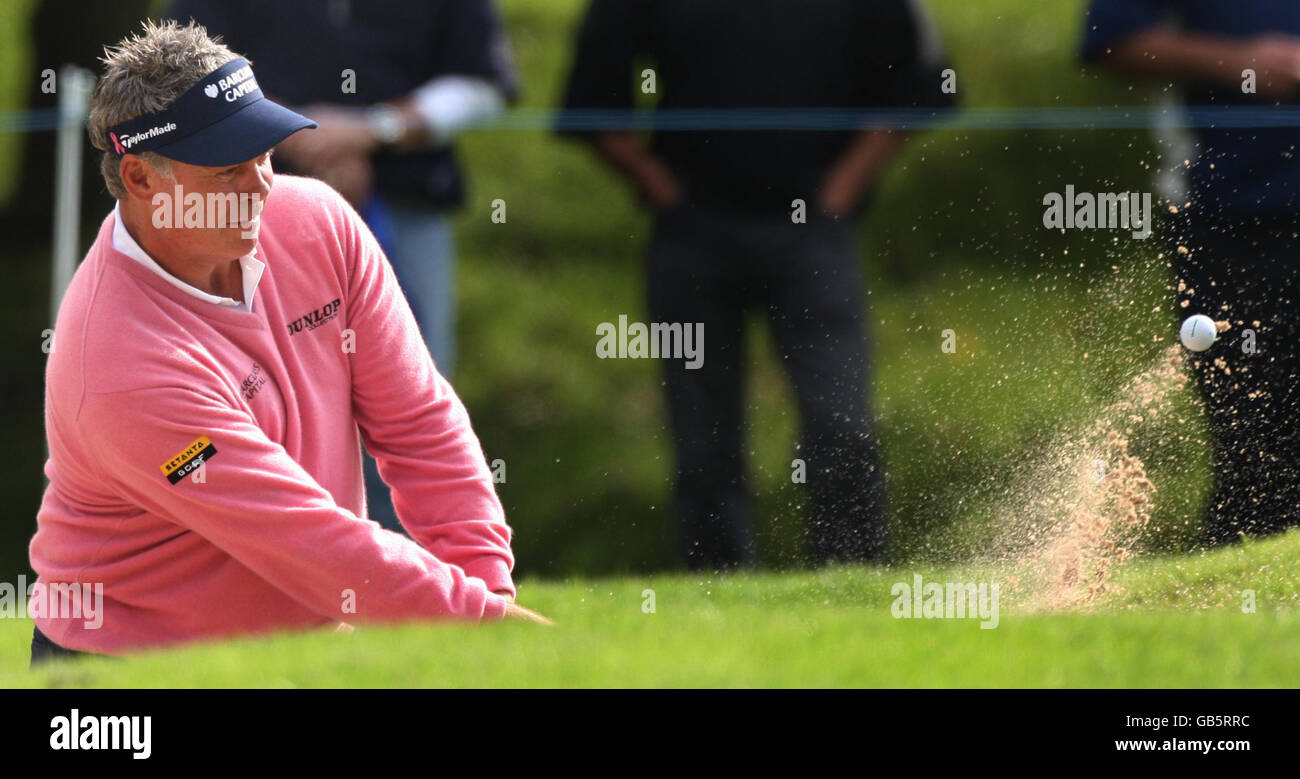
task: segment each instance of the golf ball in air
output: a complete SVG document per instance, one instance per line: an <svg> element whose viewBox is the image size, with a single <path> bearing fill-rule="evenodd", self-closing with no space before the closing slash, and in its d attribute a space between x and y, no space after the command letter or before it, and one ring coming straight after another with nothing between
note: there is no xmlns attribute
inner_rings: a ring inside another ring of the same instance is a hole
<svg viewBox="0 0 1300 779"><path fill-rule="evenodd" d="M1207 351L1217 338L1217 328L1215 322L1209 317L1203 314L1189 316L1183 323L1180 330L1180 338L1183 345L1188 349L1195 352Z"/></svg>

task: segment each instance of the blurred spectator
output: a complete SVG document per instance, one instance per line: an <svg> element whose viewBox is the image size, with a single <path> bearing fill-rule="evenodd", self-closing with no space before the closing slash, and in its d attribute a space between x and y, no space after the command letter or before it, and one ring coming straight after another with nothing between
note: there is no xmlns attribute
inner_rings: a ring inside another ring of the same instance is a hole
<svg viewBox="0 0 1300 779"><path fill-rule="evenodd" d="M320 126L313 138L292 137L276 149L276 168L318 177L331 184L359 210L385 250L410 303L439 372L451 379L455 356L455 303L453 242L448 212L464 202L464 181L450 142L463 127L496 115L518 91L507 39L491 0L175 0L167 15L187 22L191 17L251 59L265 93L313 118ZM401 532L388 491L368 453L365 462L369 515L387 528Z"/></svg>
<svg viewBox="0 0 1300 779"><path fill-rule="evenodd" d="M1300 289L1300 245L1295 226L1300 198L1300 161L1296 153L1297 128L1276 126L1239 128L1203 127L1195 130L1197 153L1190 162L1191 195L1169 222L1166 249L1175 266L1180 317L1199 312L1232 324L1212 349L1192 359L1207 408L1214 441L1215 488L1206 519L1206 541L1217 544L1245 533L1270 533L1300 521L1300 407L1297 403L1297 378L1300 367L1300 326L1294 310ZM1175 81L1184 86L1186 102L1193 106L1250 106L1294 104L1300 92L1300 5L1292 0L1092 0L1083 43L1083 57L1134 74ZM1182 156L1167 163L1182 166Z"/></svg>
<svg viewBox="0 0 1300 779"><path fill-rule="evenodd" d="M866 193L904 142L903 132L814 130L653 132L648 145L632 132L602 131L584 135L598 152L633 183L656 217L648 261L649 314L654 323L704 323L704 365L693 370L682 360L666 360L664 368L676 449L676 494L683 552L691 568L746 566L755 564L742 428L745 314L756 309L765 313L797 395L802 421L801 458L813 500L810 524L814 562L880 560L886 552L886 497L881 455L870 409L864 298L851 226L865 207ZM642 63L650 61L659 110L781 108L797 120L800 109L945 105L937 39L915 3L899 0L818 0L801 4L776 0L593 0L582 26L565 101L566 108L632 109L636 90L649 91Z"/></svg>

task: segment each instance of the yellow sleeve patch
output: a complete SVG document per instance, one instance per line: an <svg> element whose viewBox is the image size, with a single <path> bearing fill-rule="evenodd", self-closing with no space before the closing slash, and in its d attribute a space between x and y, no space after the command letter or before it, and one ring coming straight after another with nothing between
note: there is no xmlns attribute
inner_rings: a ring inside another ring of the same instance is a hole
<svg viewBox="0 0 1300 779"><path fill-rule="evenodd" d="M216 452L215 447L207 436L201 435L197 439L168 461L159 466L163 474L173 485L200 466Z"/></svg>

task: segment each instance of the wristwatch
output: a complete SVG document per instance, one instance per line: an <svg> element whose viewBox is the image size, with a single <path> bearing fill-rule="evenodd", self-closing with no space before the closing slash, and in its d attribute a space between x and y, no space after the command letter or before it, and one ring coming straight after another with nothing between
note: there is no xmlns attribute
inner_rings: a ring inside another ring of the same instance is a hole
<svg viewBox="0 0 1300 779"><path fill-rule="evenodd" d="M407 130L407 121L400 110L390 105L378 104L368 109L366 113L366 119L373 136L378 144L385 146L390 146L395 144L403 138Z"/></svg>

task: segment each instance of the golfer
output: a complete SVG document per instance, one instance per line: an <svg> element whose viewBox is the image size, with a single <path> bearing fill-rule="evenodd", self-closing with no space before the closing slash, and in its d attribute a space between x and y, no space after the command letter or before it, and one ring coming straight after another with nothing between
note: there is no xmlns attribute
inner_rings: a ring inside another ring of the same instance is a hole
<svg viewBox="0 0 1300 779"><path fill-rule="evenodd" d="M90 132L108 190L117 200L61 302L47 368L45 412L49 479L29 553L40 586L102 589L102 605L84 602L34 617L33 662L70 651L113 654L136 648L289 628L427 618L545 620L513 603L511 533L465 408L435 367L389 263L356 212L332 189L316 180L273 176L270 148L313 122L263 97L250 65L195 25L145 23L142 32L105 51L105 69L90 103ZM362 438L392 490L396 511L414 542L367 519L361 465ZM222 201L241 204L237 221L212 206Z"/></svg>

